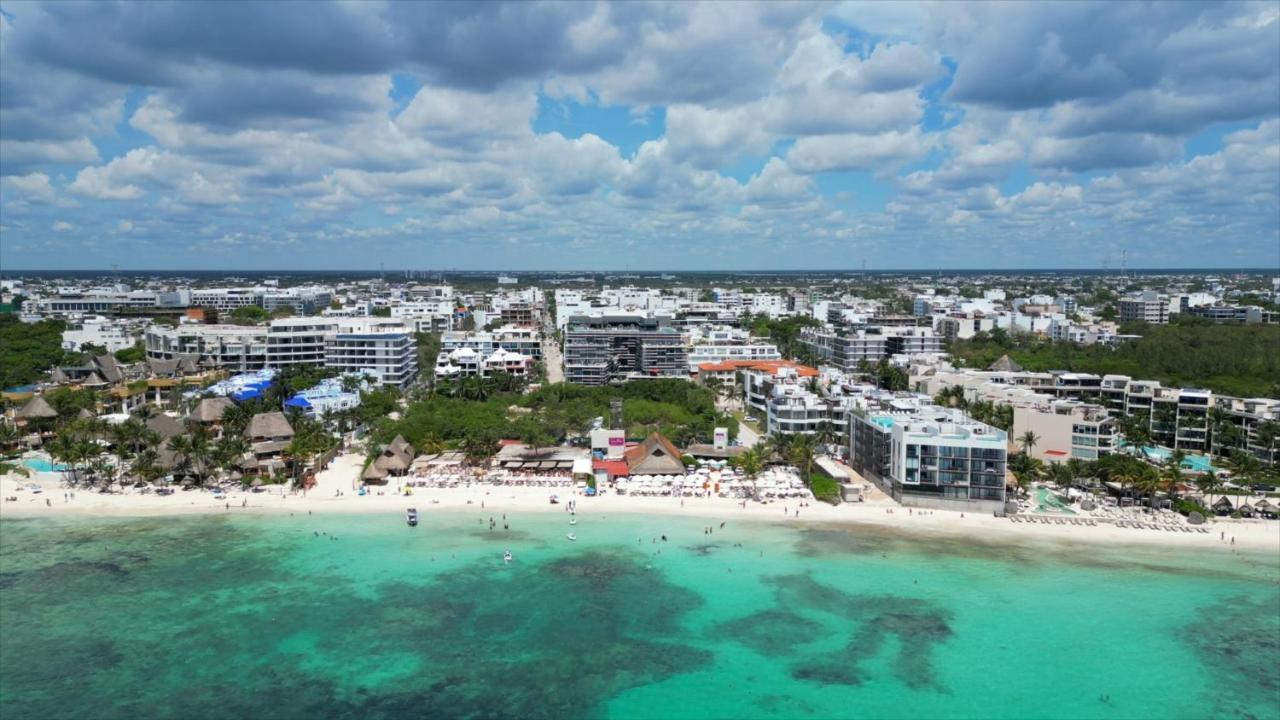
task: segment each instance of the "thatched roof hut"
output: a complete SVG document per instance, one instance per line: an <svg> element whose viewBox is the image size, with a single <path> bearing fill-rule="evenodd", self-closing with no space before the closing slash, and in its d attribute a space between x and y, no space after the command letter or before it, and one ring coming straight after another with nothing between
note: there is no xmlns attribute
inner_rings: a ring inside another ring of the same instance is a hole
<svg viewBox="0 0 1280 720"><path fill-rule="evenodd" d="M145 423L148 429L157 434L165 440L185 433L186 429L181 422L171 416L161 413L159 413L147 419Z"/></svg>
<svg viewBox="0 0 1280 720"><path fill-rule="evenodd" d="M56 418L58 414L42 396L37 395L33 397L25 404L17 410L15 416L20 419Z"/></svg>
<svg viewBox="0 0 1280 720"><path fill-rule="evenodd" d="M294 432L284 414L278 411L255 414L245 429L245 436L253 440L282 439L292 439Z"/></svg>
<svg viewBox="0 0 1280 720"><path fill-rule="evenodd" d="M1024 369L1007 354L1002 356L987 369L991 371L1004 372L1018 372Z"/></svg>
<svg viewBox="0 0 1280 720"><path fill-rule="evenodd" d="M188 422L201 423L215 423L220 421L227 409L234 406L234 402L227 397L203 398L186 418Z"/></svg>
<svg viewBox="0 0 1280 720"><path fill-rule="evenodd" d="M361 476L362 480L367 483L376 483L380 484L386 482L387 472L378 466L376 462L367 466Z"/></svg>

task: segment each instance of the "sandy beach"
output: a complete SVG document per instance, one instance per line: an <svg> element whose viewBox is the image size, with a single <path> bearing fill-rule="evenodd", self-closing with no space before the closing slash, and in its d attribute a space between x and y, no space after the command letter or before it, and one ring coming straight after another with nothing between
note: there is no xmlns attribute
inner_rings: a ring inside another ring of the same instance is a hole
<svg viewBox="0 0 1280 720"><path fill-rule="evenodd" d="M177 491L169 496L135 493L103 494L84 489L62 488L57 473L39 473L28 479L9 474L0 479L0 497L18 499L0 503L0 518L55 516L145 516L202 513L401 513L414 506L423 514L480 509L499 513L565 512L564 504L550 504L550 494L577 501L580 515L619 513L682 515L769 522L889 526L913 534L972 537L987 542L1044 541L1116 545L1137 544L1192 548L1272 551L1280 558L1280 521L1212 519L1205 525L1209 534L1123 528L1099 521L1098 526L1016 523L1004 518L941 510L912 511L875 492L867 501L833 506L815 502L799 508L796 501L748 502L745 507L732 498L637 497L607 493L598 497L573 496L570 490L536 487L514 487L477 484L469 487L413 489L413 495L403 495L395 481L362 497L357 493L357 481L363 460L358 454L339 455L332 467L319 473L317 486L305 494L282 494L278 486L261 492L233 491L221 500L206 490ZM33 483L43 486L42 494L22 488Z"/></svg>

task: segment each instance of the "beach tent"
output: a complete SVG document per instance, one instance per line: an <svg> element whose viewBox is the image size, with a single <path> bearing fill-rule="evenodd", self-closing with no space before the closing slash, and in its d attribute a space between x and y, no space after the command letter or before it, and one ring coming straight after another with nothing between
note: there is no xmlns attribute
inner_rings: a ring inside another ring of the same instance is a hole
<svg viewBox="0 0 1280 720"><path fill-rule="evenodd" d="M1230 515L1235 509L1232 503L1227 497L1223 496L1218 499L1212 506L1212 510L1219 515Z"/></svg>
<svg viewBox="0 0 1280 720"><path fill-rule="evenodd" d="M1254 511L1259 515L1270 518L1275 518L1278 514L1278 509L1276 505L1263 498L1254 503Z"/></svg>

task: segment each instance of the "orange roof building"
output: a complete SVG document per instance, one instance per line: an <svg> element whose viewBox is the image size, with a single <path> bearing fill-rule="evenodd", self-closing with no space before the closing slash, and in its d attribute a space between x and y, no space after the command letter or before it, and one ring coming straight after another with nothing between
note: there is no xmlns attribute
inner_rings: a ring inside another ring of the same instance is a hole
<svg viewBox="0 0 1280 720"><path fill-rule="evenodd" d="M733 360L713 363L704 363L697 366L700 375L704 373L710 374L731 373L741 370L756 370L776 374L779 369L787 368L794 369L799 377L816 377L820 374L817 369L787 360Z"/></svg>

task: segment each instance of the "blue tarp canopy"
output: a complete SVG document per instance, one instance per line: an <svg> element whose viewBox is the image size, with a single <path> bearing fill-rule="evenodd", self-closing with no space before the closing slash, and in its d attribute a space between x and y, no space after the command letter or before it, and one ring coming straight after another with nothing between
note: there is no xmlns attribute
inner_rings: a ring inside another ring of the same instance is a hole
<svg viewBox="0 0 1280 720"><path fill-rule="evenodd" d="M305 398L298 396L289 399L283 404L287 407L309 408L311 405Z"/></svg>
<svg viewBox="0 0 1280 720"><path fill-rule="evenodd" d="M261 389L254 387L256 388L249 388L233 394L231 398L237 402L242 402L246 400L258 398L262 396Z"/></svg>

